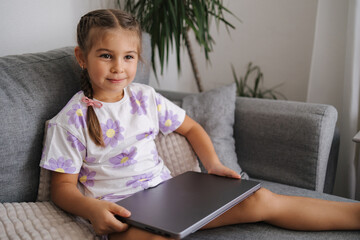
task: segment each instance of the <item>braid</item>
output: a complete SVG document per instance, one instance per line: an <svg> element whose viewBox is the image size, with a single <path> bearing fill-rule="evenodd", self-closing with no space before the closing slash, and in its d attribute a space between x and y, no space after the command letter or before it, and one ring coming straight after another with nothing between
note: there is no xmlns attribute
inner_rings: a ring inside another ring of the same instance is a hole
<svg viewBox="0 0 360 240"><path fill-rule="evenodd" d="M80 85L81 89L84 93L85 96L91 99L93 98L93 91L92 86L89 79L88 73L86 69L83 69L81 73L81 81Z"/></svg>
<svg viewBox="0 0 360 240"><path fill-rule="evenodd" d="M86 118L89 133L90 137L95 143L96 145L101 146L105 146L103 139L101 128L100 124L93 107L92 106L88 106L87 113L87 120ZM83 69L81 75L81 89L84 93L85 96L91 99L93 99L93 91L92 87L88 73L86 69Z"/></svg>

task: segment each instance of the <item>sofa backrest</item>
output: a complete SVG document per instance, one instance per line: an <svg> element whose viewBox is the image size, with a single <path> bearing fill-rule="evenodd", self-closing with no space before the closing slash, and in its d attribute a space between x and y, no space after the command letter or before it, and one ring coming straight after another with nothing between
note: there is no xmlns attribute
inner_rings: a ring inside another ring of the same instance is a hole
<svg viewBox="0 0 360 240"><path fill-rule="evenodd" d="M67 47L46 52L13 56L0 57L0 124L0 202L11 202L36 201L39 178L39 164L41 156L45 121L56 115L74 94L80 90L79 85L80 69L74 56L74 47ZM149 80L150 62L150 36L144 33L143 40L143 58L146 63L139 63L137 75L135 81L147 84Z"/></svg>

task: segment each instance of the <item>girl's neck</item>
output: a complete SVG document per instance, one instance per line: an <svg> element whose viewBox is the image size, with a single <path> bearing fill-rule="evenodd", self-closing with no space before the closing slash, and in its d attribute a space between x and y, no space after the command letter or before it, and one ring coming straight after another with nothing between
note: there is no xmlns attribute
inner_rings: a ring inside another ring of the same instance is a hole
<svg viewBox="0 0 360 240"><path fill-rule="evenodd" d="M98 94L94 93L94 98L100 101L105 102L110 102L108 103L117 102L124 98L124 89L120 92L122 93L112 94Z"/></svg>

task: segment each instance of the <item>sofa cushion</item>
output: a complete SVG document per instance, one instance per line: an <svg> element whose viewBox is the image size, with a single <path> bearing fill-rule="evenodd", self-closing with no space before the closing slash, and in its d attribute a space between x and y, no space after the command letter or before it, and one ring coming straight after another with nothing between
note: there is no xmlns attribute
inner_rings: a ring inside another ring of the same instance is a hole
<svg viewBox="0 0 360 240"><path fill-rule="evenodd" d="M223 164L239 173L241 173L243 178L248 178L247 174L241 170L241 168L238 163L235 148L235 141L233 137L233 132L235 112L236 88L235 83L198 94L191 94L183 98L182 106L186 111L187 114L201 125L209 135L214 145L215 150L220 160ZM204 167L201 164L202 171L205 171Z"/></svg>
<svg viewBox="0 0 360 240"><path fill-rule="evenodd" d="M187 171L193 171L200 172L200 167L196 156L191 146L185 137L175 132L165 135L161 134L163 133L159 133L155 141L159 156L164 160L166 166L168 167L171 172L171 176L176 176L183 173Z"/></svg>
<svg viewBox="0 0 360 240"><path fill-rule="evenodd" d="M73 56L73 48L65 48L45 53L29 54L16 56L0 57L0 100L3 106L0 110L1 121L2 125L0 129L0 180L2 189L0 193L0 202L25 201L35 201L38 183L39 170L38 166L41 154L43 132L45 120L54 116L65 104L72 95L79 90L79 84L77 80L79 76L79 69Z"/></svg>
<svg viewBox="0 0 360 240"><path fill-rule="evenodd" d="M97 239L92 230L85 224L83 224L70 215L65 213L50 202L37 202L35 203L10 203L0 204L0 239Z"/></svg>

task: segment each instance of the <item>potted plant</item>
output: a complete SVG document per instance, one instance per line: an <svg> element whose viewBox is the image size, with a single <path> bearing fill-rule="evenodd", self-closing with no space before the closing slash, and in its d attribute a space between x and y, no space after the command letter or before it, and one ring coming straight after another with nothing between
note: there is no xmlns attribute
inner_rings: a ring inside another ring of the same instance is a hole
<svg viewBox="0 0 360 240"><path fill-rule="evenodd" d="M277 91L274 90L282 85L283 84L280 84L270 89L266 89L262 88L261 83L262 85L264 76L259 66L253 65L251 61L247 66L247 70L245 76L243 77L238 78L235 71L234 67L232 66L231 65L234 78L237 88L237 95L240 96L244 97L263 98L278 99L279 96L284 99L287 99L284 95ZM249 82L250 81L249 76L254 76L253 82L253 86L251 86Z"/></svg>
<svg viewBox="0 0 360 240"><path fill-rule="evenodd" d="M220 22L224 23L229 32L229 27L233 29L236 28L224 18L224 11L238 19L235 15L224 6L222 0L118 0L118 5L122 8L131 13L138 19L144 31L148 32L151 36L152 56L152 66L156 76L155 52L157 48L160 61L161 73L163 73L164 63L168 61L170 47L175 47L176 53L178 71L181 72L180 49L184 44L189 55L192 68L197 86L199 92L203 91L203 88L199 73L194 56L191 43L189 40L189 31L193 31L197 41L204 51L206 60L209 60L209 53L213 48L214 41L210 33L210 20L214 18L218 26Z"/></svg>

